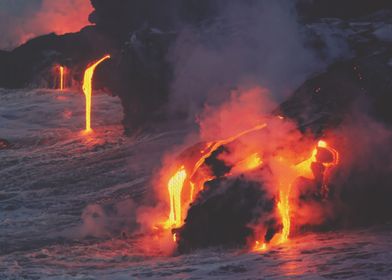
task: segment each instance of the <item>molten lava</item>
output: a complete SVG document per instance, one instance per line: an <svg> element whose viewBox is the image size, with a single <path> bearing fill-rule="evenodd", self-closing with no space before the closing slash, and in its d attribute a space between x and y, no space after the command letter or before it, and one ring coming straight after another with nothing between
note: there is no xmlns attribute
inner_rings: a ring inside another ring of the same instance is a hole
<svg viewBox="0 0 392 280"><path fill-rule="evenodd" d="M263 162L259 154L260 153L254 153L252 154L236 164L235 167L233 167L232 173L240 173L253 170L259 167L263 164Z"/></svg>
<svg viewBox="0 0 392 280"><path fill-rule="evenodd" d="M279 180L279 193L278 210L281 218L282 226L282 231L279 240L279 244L286 242L289 238L291 226L291 214L290 195L293 183L296 178L301 177L312 179L313 175L311 167L312 163L316 161L317 149L316 147L312 152L312 154L310 158L298 164L293 166L285 160L281 159L278 160L283 161L286 167L285 174L278 174Z"/></svg>
<svg viewBox="0 0 392 280"><path fill-rule="evenodd" d="M61 92L62 91L64 90L64 74L65 76L64 68L63 66L59 66L59 72L60 84L59 88Z"/></svg>
<svg viewBox="0 0 392 280"><path fill-rule="evenodd" d="M187 174L183 165L176 173L168 182L168 187L170 199L170 212L168 221L166 223L167 228L180 226L182 222L182 217L181 210L182 212L181 197L182 191Z"/></svg>
<svg viewBox="0 0 392 280"><path fill-rule="evenodd" d="M257 252L258 251L266 251L268 248L266 243L262 243L258 241L256 241L254 246L253 251Z"/></svg>
<svg viewBox="0 0 392 280"><path fill-rule="evenodd" d="M83 91L85 95L86 101L86 126L85 131L89 133L92 129L91 128L91 106L92 86L92 81L93 77L96 67L104 61L110 58L112 56L108 55L107 55L102 58L90 66L85 70L83 82Z"/></svg>
<svg viewBox="0 0 392 280"><path fill-rule="evenodd" d="M259 146L252 150L240 154L240 158L234 163L229 174L231 175L247 172L266 165L274 175L274 182L277 198L277 213L280 218L281 228L281 232L277 234L268 242L263 238L256 241L253 250L256 251L263 251L268 249L269 245L275 245L284 243L288 241L291 231L291 220L295 209L292 209L291 197L292 189L295 185L296 180L301 177L311 180L322 179L322 188L327 188L330 169L338 164L339 160L339 155L337 151L328 145L326 141L320 140L314 148L310 150L309 156L302 160L298 160L299 156L293 151L289 151L289 155L281 153L281 148L272 153L263 150L263 146ZM226 139L210 142L200 149L196 159L191 163L182 162L180 166L174 174L170 178L167 185L169 195L170 207L169 218L164 224L165 229L180 228L184 222L182 213L187 211L190 205L194 200L198 192L202 191L205 183L215 178L208 167L207 168L203 165L208 158L221 147L234 142L236 140L250 133L261 130L267 127L265 123L246 130ZM183 194L186 186L189 191L189 201L183 198ZM319 166L320 168L315 171L313 166ZM178 240L178 236L173 236L174 241ZM282 152L286 153L283 148Z"/></svg>
<svg viewBox="0 0 392 280"><path fill-rule="evenodd" d="M199 159L197 163L196 163L191 176L192 177L208 157L210 157L212 153L216 151L217 149L223 145L230 143L241 137L253 132L261 130L267 127L267 124L264 123L256 126L252 128L239 133L238 134L223 140L221 140L211 144L209 152L203 154L203 156Z"/></svg>
<svg viewBox="0 0 392 280"><path fill-rule="evenodd" d="M290 209L290 204L289 197L290 189L287 191L280 191L280 199L278 203L278 209L281 217L282 223L282 231L280 237L279 243L283 243L287 241L290 233L291 224Z"/></svg>
<svg viewBox="0 0 392 280"><path fill-rule="evenodd" d="M327 188L326 183L329 178L328 170L338 164L339 160L339 155L336 150L328 146L327 142L320 140L317 145L313 150L311 155L308 159L293 166L289 166L285 173L279 175L279 194L278 209L282 224L282 230L279 237L279 241L271 243L281 244L287 241L289 237L291 228L291 212L290 195L293 183L296 178L302 177L313 180L315 177L312 170L312 163L318 163L322 164L324 168L322 176L323 180L322 189ZM333 160L330 162L319 161L317 157L320 148L328 150L332 154ZM279 158L278 162L285 162L285 159ZM261 242L257 241L258 245Z"/></svg>
<svg viewBox="0 0 392 280"><path fill-rule="evenodd" d="M170 202L170 212L169 217L164 226L166 229L179 227L183 224L182 213L184 206L182 202L182 192L187 175L187 173L184 166L181 167L170 179L167 185ZM208 144L206 149L200 152L201 156L194 166L191 170L189 178L190 192L190 202L194 201L195 193L195 188L197 185L198 191L202 190L204 183L215 178L207 175L196 183L192 180L194 175L199 169L208 157L220 147L233 141L247 134L263 129L268 125L262 124L254 127L254 128L244 131L226 139L214 142ZM255 168L261 164L261 160L257 154L253 154L249 159L246 159L246 164L250 165L251 170Z"/></svg>

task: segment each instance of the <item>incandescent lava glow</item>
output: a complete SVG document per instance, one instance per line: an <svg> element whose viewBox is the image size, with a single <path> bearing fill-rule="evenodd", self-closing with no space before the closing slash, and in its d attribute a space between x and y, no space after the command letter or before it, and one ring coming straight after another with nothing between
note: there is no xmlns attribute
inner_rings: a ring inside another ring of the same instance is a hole
<svg viewBox="0 0 392 280"><path fill-rule="evenodd" d="M170 211L169 218L165 225L166 228L175 227L180 227L182 220L182 213L181 196L184 183L187 177L187 173L183 165L172 178L168 181L168 188L170 199Z"/></svg>
<svg viewBox="0 0 392 280"><path fill-rule="evenodd" d="M315 179L312 169L312 163L320 163L324 168L322 176L323 180L322 185L323 189L327 188L327 184L329 177L329 170L338 164L339 160L339 154L336 150L329 146L327 142L321 139L313 150L311 156L306 160L296 165L286 168L287 172L286 174L280 174L279 179L279 193L278 210L281 218L282 228L279 239L278 244L281 244L287 242L289 238L291 230L291 211L290 194L295 178L303 177L311 180ZM320 162L317 157L319 149L326 149L331 153L333 158L331 162ZM279 161L283 161L280 158Z"/></svg>
<svg viewBox="0 0 392 280"><path fill-rule="evenodd" d="M263 242L256 241L254 246L253 249L254 252L260 252L265 251L269 248L268 247L266 243L261 243Z"/></svg>
<svg viewBox="0 0 392 280"><path fill-rule="evenodd" d="M86 126L85 130L86 132L90 132L92 131L91 126L91 107L92 85L92 81L93 77L96 67L104 61L111 58L110 54L105 56L90 66L85 70L83 82L83 90L86 100Z"/></svg>
<svg viewBox="0 0 392 280"><path fill-rule="evenodd" d="M167 185L170 203L170 211L168 220L164 224L164 228L168 229L173 228L177 228L183 225L183 221L182 212L186 206L183 202L182 197L182 192L188 175L183 164L178 171L170 178ZM241 137L250 133L264 129L268 125L264 124L260 124L250 129L246 130L226 139L210 143L208 143L205 150L200 151L200 157L193 166L189 173L189 182L190 204L195 199L195 188L197 185L199 191L203 189L203 184L215 178L208 175L201 179L200 178L196 184L192 179L195 174L203 164L207 158L211 156L217 149L223 145L230 143ZM261 165L262 161L257 153L247 158L244 163L248 170L253 169Z"/></svg>
<svg viewBox="0 0 392 280"><path fill-rule="evenodd" d="M280 191L280 200L278 203L278 209L281 216L282 227L282 231L280 237L280 243L283 243L287 241L290 233L291 224L290 211L289 192Z"/></svg>
<svg viewBox="0 0 392 280"><path fill-rule="evenodd" d="M214 152L220 147L223 145L230 143L241 137L251 133L254 132L261 130L267 127L267 124L263 123L252 128L239 133L233 136L226 139L217 141L208 145L209 147L209 151L207 152L202 152L203 156L197 161L193 169L193 171L191 177L193 176L200 167L205 161L207 158L211 156L213 152Z"/></svg>
<svg viewBox="0 0 392 280"><path fill-rule="evenodd" d="M254 153L236 165L236 168L240 168L241 170L246 171L252 170L257 168L263 164L263 162L258 153Z"/></svg>
<svg viewBox="0 0 392 280"><path fill-rule="evenodd" d="M328 146L326 142L322 140L321 139L318 143L318 147L323 148L327 148Z"/></svg>
<svg viewBox="0 0 392 280"><path fill-rule="evenodd" d="M164 183L156 186L159 191L164 190L162 206L167 208L167 213L157 215L152 224L171 232L172 241L186 247L193 237L189 235L195 223L211 223L208 212L215 202L219 208L219 199L215 200L208 196L223 185L222 191L226 189L225 179L236 181L239 177L239 184L246 181L259 183L263 193L259 199L263 203L268 201L268 209L257 208L253 221L246 225L252 231L245 240L252 251L261 252L278 245L287 244L290 238L299 232L302 226L307 225L307 221L316 217L315 213L308 212L309 207L316 212L320 210L321 202L329 198L328 194L332 192L328 187L331 169L339 163L339 154L326 139L315 139L297 129L296 124L282 116L275 117L268 114L250 114L249 120L230 126L246 108L254 108L245 104L230 103L229 106L223 106L218 113L210 115L203 120L201 126L207 134L200 134L206 141L191 146L175 159L170 155L168 165L163 166L161 181ZM220 133L226 136L216 139L215 128ZM217 181L210 185L205 183L213 180ZM196 212L188 212L189 209L197 209ZM255 126L246 127L252 122ZM201 221L197 220L200 214Z"/></svg>
<svg viewBox="0 0 392 280"><path fill-rule="evenodd" d="M63 91L64 89L64 79L65 71L64 66L59 66L59 72L60 88L59 86L60 91Z"/></svg>
<svg viewBox="0 0 392 280"><path fill-rule="evenodd" d="M236 173L244 173L269 164L271 169L276 175L277 207L277 212L281 225L281 231L271 240L267 242L262 239L256 241L251 251L260 252L265 251L272 246L286 243L289 239L291 231L291 227L293 216L293 206L291 194L296 179L302 177L313 181L316 177L312 169L313 164L318 164L323 166L322 174L323 180L323 187L325 187L329 176L328 170L339 163L339 153L334 149L324 140L320 140L313 148L309 150L309 156L303 160L299 162L296 157L278 154L271 155L271 158L267 158L265 163L262 157L264 150L258 150L257 152L244 155L244 159L237 162L231 171L236 170ZM202 190L205 182L214 179L213 176L204 174L201 179L194 180L193 176L201 167L207 158L222 145L229 144L241 137L252 132L262 129L268 125L264 124L242 132L227 139L209 143L204 150L200 150L200 157L189 171L189 178L185 165L189 167L189 165L183 164L168 181L168 188L170 203L170 210L169 217L165 224L165 229L180 228L183 224L183 219L182 212L186 212L190 204L195 199L195 195ZM327 163L318 157L320 150L328 150L333 157ZM186 186L190 191L190 199L189 204L184 203L182 193ZM178 236L173 235L173 242L178 241Z"/></svg>

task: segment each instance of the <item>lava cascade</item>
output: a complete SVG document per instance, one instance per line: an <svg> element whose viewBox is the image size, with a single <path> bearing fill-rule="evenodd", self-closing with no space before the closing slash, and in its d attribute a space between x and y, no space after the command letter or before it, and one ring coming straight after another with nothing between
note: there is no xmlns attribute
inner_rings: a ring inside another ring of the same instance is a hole
<svg viewBox="0 0 392 280"><path fill-rule="evenodd" d="M170 204L170 211L169 218L165 224L165 228L176 227L182 226L183 218L181 214L184 207L182 200L182 192L187 174L183 166L171 177L168 183L168 188ZM201 156L194 165L189 176L190 180L189 184L191 188L190 195L190 203L193 201L194 197L195 186L199 186L199 191L205 183L214 178L207 175L203 179L199 179L197 183L193 181L193 177L208 157L220 147L237 139L249 133L263 129L268 125L264 124L260 124L251 129L242 132L236 135L223 140L221 140L214 142L208 143L206 150L200 151ZM254 167L260 160L256 155L248 160L250 165Z"/></svg>
<svg viewBox="0 0 392 280"><path fill-rule="evenodd" d="M331 168L338 164L339 160L339 155L337 151L328 145L326 141L320 139L313 149L310 149L309 156L303 160L298 162L298 157L276 154L266 160L276 175L277 211L281 224L281 231L267 244L262 239L256 240L252 250L259 251L265 250L271 245L283 244L288 241L291 232L292 204L290 197L291 191L294 183L297 178L302 177L311 180L315 179L312 169L312 165L317 163L322 165L323 188L326 188ZM180 228L184 222L182 213L187 211L190 205L196 197L198 192L203 191L203 185L214 178L213 174L201 172L203 164L218 149L223 146L232 143L238 139L249 134L263 129L267 127L266 123L251 128L226 139L208 143L204 149L200 150L200 156L192 166L185 169L186 164L181 164L180 167L169 180L167 186L169 196L170 208L169 217L165 224L164 228L169 229ZM265 164L263 155L265 151L259 150L249 154L244 155L244 159L236 162L232 169L232 172L247 172L258 168L262 168ZM333 161L324 162L318 158L319 151L324 149L333 155ZM189 198L186 202L182 193L186 185L190 192ZM177 240L178 236L173 236L173 240ZM195 176L200 172L203 176Z"/></svg>
<svg viewBox="0 0 392 280"><path fill-rule="evenodd" d="M93 77L96 67L102 63L104 61L111 58L111 56L110 55L106 55L90 66L85 70L83 82L83 90L86 100L85 112L86 114L86 126L85 131L88 132L92 131L91 126L91 107L92 85L92 81Z"/></svg>
<svg viewBox="0 0 392 280"><path fill-rule="evenodd" d="M60 83L59 87L60 91L63 91L64 89L64 85L65 71L64 66L59 66L59 77Z"/></svg>

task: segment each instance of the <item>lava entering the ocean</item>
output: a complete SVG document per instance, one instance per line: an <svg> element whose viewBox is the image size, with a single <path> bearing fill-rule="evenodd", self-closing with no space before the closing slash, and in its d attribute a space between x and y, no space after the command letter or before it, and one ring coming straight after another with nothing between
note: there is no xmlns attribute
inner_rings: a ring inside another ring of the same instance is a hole
<svg viewBox="0 0 392 280"><path fill-rule="evenodd" d="M167 222L167 227L173 227L171 226L177 227L181 226L182 219L182 215L181 213L182 209L181 200L181 194L184 183L187 177L187 173L183 165L176 173L168 182L168 188L170 199L170 211L169 218Z"/></svg>
<svg viewBox="0 0 392 280"><path fill-rule="evenodd" d="M59 66L59 73L60 83L59 87L60 91L63 91L64 89L64 79L65 71L64 66Z"/></svg>
<svg viewBox="0 0 392 280"><path fill-rule="evenodd" d="M234 176L238 174L244 174L262 169L269 170L273 177L277 219L281 226L279 232L268 239L263 234L261 238L255 238L252 250L257 251L263 251L274 245L282 244L288 241L292 228L292 219L295 219L292 200L292 190L298 177L310 180L315 180L321 176L322 180L322 186L320 192L326 192L331 168L339 163L339 153L324 140L320 140L313 148L308 150L308 157L301 156L295 151L281 152L280 148L272 153L265 150L260 146L256 149L246 150L233 162L224 164L230 165L230 170L225 172L224 176ZM238 142L244 137L252 137L252 133L262 131L270 126L264 123L225 139L204 144L197 153L193 152L193 160L179 157L180 166L170 178L167 184L168 195L170 208L168 219L164 224L164 228L168 230L173 229L173 240L178 243L181 238L181 232L176 231L184 225L184 214L191 208L199 193L203 191L205 182L217 179L217 175L210 169L213 167L206 167L206 162L215 156L222 161L226 160L215 154L224 146L232 146L236 149L241 146ZM329 158L323 158L322 153L329 153ZM322 168L315 169L315 164ZM278 118L281 122L285 120ZM314 174L318 172L322 174Z"/></svg>
<svg viewBox="0 0 392 280"><path fill-rule="evenodd" d="M176 228L181 226L183 222L182 209L186 210L182 201L182 192L187 175L187 173L184 166L181 167L170 179L168 183L168 188L170 203L170 212L168 221L165 224L165 228ZM218 148L239 138L250 133L263 129L268 125L262 124L256 126L253 128L242 132L226 139L213 142L207 144L205 149L200 151L200 157L190 170L189 182L190 188L190 199L189 203L193 202L194 196L195 186L198 186L198 191L202 190L204 183L215 178L213 176L207 175L201 179L199 178L196 183L194 176L199 169L203 164L207 158L211 156ZM250 166L250 169L256 168L261 162L260 158L255 154L245 163Z"/></svg>
<svg viewBox="0 0 392 280"><path fill-rule="evenodd" d="M102 58L90 66L85 70L83 82L83 90L86 100L86 113L86 126L85 131L88 132L92 131L91 126L91 106L92 86L92 81L93 77L96 67L104 61L112 57L109 55L107 55Z"/></svg>
<svg viewBox="0 0 392 280"><path fill-rule="evenodd" d="M290 164L293 160L288 161L284 158L280 157L277 158L277 164L279 165L283 163L284 167L272 167L272 169L276 168L278 176L279 194L278 208L281 219L282 226L282 230L280 234L279 239L276 243L279 244L287 242L291 231L291 209L292 207L290 201L291 190L296 179L302 177L311 180L315 179L314 171L312 169L312 165L319 163L324 167L322 171L323 185L322 183L323 191L328 186L324 185L328 178L328 173L329 169L338 164L338 152L329 146L326 141L320 140L317 145L312 151L311 156L306 160L294 165ZM325 162L319 159L318 156L320 149L325 149L332 153L333 160L330 162ZM273 239L271 243L275 243ZM278 172L282 170L284 172ZM256 243L256 248L258 247Z"/></svg>

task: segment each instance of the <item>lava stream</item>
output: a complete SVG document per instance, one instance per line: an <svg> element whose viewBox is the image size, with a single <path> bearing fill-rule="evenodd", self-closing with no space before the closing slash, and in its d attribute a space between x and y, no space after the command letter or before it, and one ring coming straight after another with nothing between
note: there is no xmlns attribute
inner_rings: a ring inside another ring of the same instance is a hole
<svg viewBox="0 0 392 280"><path fill-rule="evenodd" d="M214 152L221 146L227 144L236 140L241 137L253 132L261 130L267 127L267 124L263 123L252 128L239 133L236 135L223 140L218 141L210 145L211 147L209 152L204 154L203 155L198 161L195 165L191 177L192 177L207 158L211 156L213 152Z"/></svg>
<svg viewBox="0 0 392 280"><path fill-rule="evenodd" d="M169 181L168 183L168 187L170 198L170 212L168 221L166 223L167 228L180 226L182 221L182 216L181 212L182 210L181 199L181 195L184 183L187 177L187 174L183 165Z"/></svg>
<svg viewBox="0 0 392 280"><path fill-rule="evenodd" d="M315 179L314 175L312 171L312 164L317 162L322 164L325 168L323 172L323 183L322 187L326 189L326 183L329 178L328 170L339 163L339 156L338 152L334 149L328 146L327 142L320 140L315 148L313 149L311 157L304 161L292 167L295 175L290 177L286 174L282 178L279 189L280 189L279 196L278 208L282 223L282 231L280 235L279 243L283 243L287 241L289 237L291 228L291 215L290 196L292 185L295 179L301 177L307 178L312 180ZM333 158L332 162L319 162L317 158L318 151L319 147L328 150L332 154ZM288 172L289 174L292 172Z"/></svg>
<svg viewBox="0 0 392 280"><path fill-rule="evenodd" d="M86 101L86 127L85 131L88 132L92 131L91 126L91 105L92 85L92 80L96 67L104 61L110 58L111 57L110 55L106 55L85 70L83 82L83 91L85 95Z"/></svg>
<svg viewBox="0 0 392 280"><path fill-rule="evenodd" d="M293 185L296 179L300 177L306 178L312 180L316 179L315 175L312 169L312 164L319 164L323 166L322 174L322 187L326 187L329 176L329 170L339 162L339 155L337 151L329 146L327 142L320 140L310 154L308 158L298 163L297 159L289 157L276 155L267 160L276 176L276 183L278 196L277 207L278 212L282 225L282 230L270 242L271 245L281 244L287 242L289 238L291 230L292 207L290 201L290 196ZM185 184L189 184L190 194L190 203L192 203L197 193L202 190L204 183L215 178L210 174L198 173L197 178L193 178L208 157L209 158L219 147L230 143L245 135L265 128L267 124L262 124L255 127L223 140L208 143L205 148L200 151L200 157L190 168L183 164L169 180L167 186L169 194L170 208L169 218L165 223L165 229L182 227L183 221L182 212L186 210L188 204L183 203L182 198L182 193ZM264 160L261 156L261 151L248 155L245 159L240 161L233 167L232 171L236 173L250 171L262 165ZM262 241L256 241L254 248L255 251L265 251L270 245ZM322 149L326 150L333 156L326 162L317 155ZM177 236L172 236L175 241Z"/></svg>
<svg viewBox="0 0 392 280"><path fill-rule="evenodd" d="M290 233L291 224L290 209L290 205L289 196L290 190L286 192L280 190L280 200L278 203L278 209L281 216L282 222L282 231L281 233L279 243L283 243L287 241Z"/></svg>
<svg viewBox="0 0 392 280"><path fill-rule="evenodd" d="M60 91L63 91L64 89L64 68L63 66L59 66L59 70L60 82Z"/></svg>
<svg viewBox="0 0 392 280"><path fill-rule="evenodd" d="M170 204L170 212L168 220L165 223L165 228L174 228L179 227L183 224L182 215L182 210L184 206L182 203L182 198L181 196L185 181L187 177L187 173L184 166L181 167L170 179L167 186L169 194ZM195 164L190 174L189 178L192 179L193 176L208 157L220 147L224 145L234 141L239 138L245 135L265 128L268 125L264 123L265 124L258 125L252 128L239 133L236 135L220 141L209 143L206 150L201 152L202 156ZM256 153L254 156L250 158L251 162L250 163L253 168L261 164L261 160ZM192 202L195 197L195 183L190 180L190 202ZM213 177L208 176L196 185L201 186L206 182L213 179Z"/></svg>

